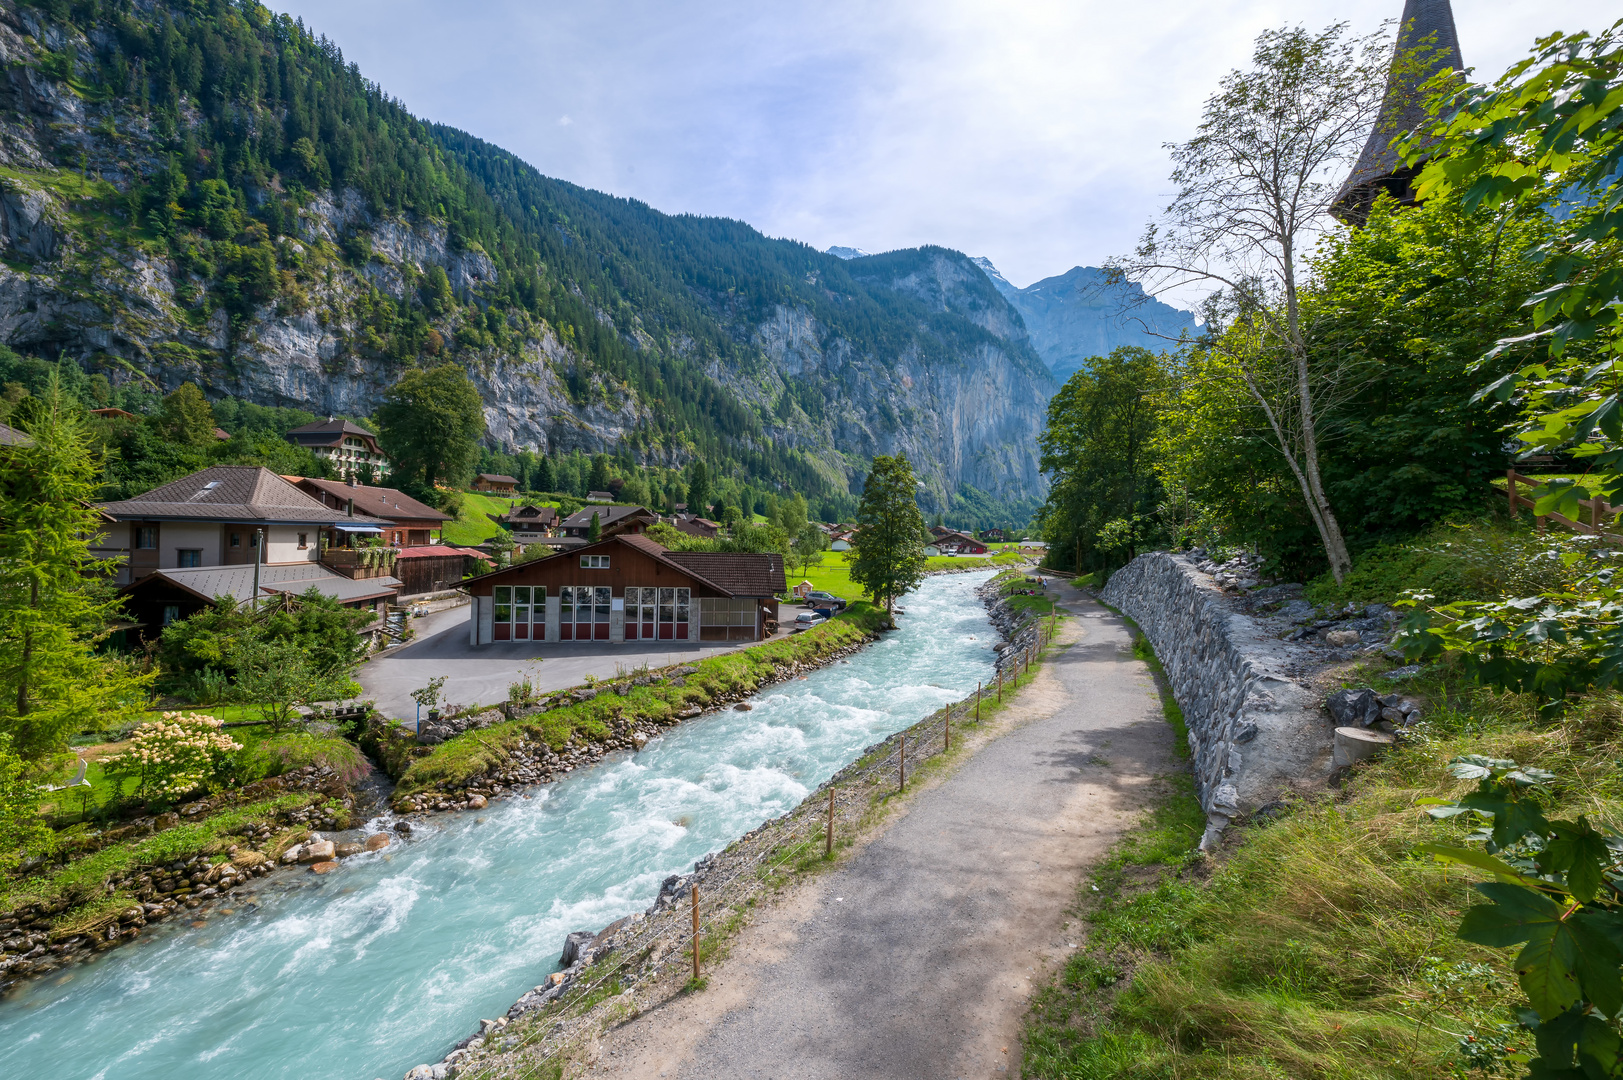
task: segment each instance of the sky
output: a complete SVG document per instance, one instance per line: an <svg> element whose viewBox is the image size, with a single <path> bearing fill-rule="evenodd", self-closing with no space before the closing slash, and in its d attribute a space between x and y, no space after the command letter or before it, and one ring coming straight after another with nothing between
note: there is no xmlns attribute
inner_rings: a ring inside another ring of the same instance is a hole
<svg viewBox="0 0 1623 1080"><path fill-rule="evenodd" d="M648 203L660 210L739 218L772 236L879 251L934 243L988 258L1017 286L1126 253L1170 194L1166 143L1190 138L1203 101L1227 71L1246 64L1254 37L1264 29L1296 23L1317 29L1342 19L1364 33L1401 14L1402 1L1256 0L927 0L780 2L773 0L461 0L271 0L271 6L300 17L418 116L459 127L513 152L547 175ZM1453 0L1462 54L1479 79L1496 77L1542 34L1601 27L1617 16L1614 5L1598 0Z"/></svg>

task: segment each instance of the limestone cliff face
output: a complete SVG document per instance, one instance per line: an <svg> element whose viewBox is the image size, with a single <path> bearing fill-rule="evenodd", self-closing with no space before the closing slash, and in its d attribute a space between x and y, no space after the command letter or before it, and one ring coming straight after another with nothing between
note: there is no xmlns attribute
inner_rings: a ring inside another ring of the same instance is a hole
<svg viewBox="0 0 1623 1080"><path fill-rule="evenodd" d="M256 249L274 263L273 300L221 299L226 267L136 227L122 206L133 186L163 173L185 128L204 121L183 97L180 132L160 135L142 110L82 92L50 72L95 66L118 49L114 35L58 27L39 9L0 0L0 341L22 352L71 358L115 381L144 379L163 392L191 380L212 394L327 413L368 416L409 364L452 359L466 368L484 396L490 442L503 449L612 451L630 439L640 458L680 465L691 453L678 437L647 438L662 417L660 404L585 362L573 336L526 312L505 314L496 333L486 323L499 279L496 261L433 218L381 212L355 189L313 191L276 238L215 235L215 248ZM917 334L887 332L863 341L828 329L799 302L731 309L696 282L685 283L748 354L701 356L653 310L596 307L597 319L635 352L693 364L757 418L761 430L736 437L797 448L832 487L858 490L872 454L903 451L914 461L937 507L968 485L999 499L1029 501L1044 490L1035 451L1052 382L1031 349L1019 315L961 254L929 249L864 259L859 281L919 301L942 316L924 346ZM421 312L421 285L434 267L443 270L453 296L428 315L432 345L404 360L385 347L365 317L369 296L386 295ZM584 280L549 282L583 298L596 295ZM285 191L275 180L246 207ZM892 322L917 330L916 307ZM591 237L611 259L615 237Z"/></svg>

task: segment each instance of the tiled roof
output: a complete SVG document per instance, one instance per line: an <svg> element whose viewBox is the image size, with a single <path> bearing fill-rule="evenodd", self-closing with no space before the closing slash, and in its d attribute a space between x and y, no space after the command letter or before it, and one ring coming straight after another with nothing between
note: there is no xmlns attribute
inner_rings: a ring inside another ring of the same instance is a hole
<svg viewBox="0 0 1623 1080"><path fill-rule="evenodd" d="M325 420L295 428L287 432L286 438L300 445L310 446L323 445L339 445L345 435L358 436L376 441L376 434L349 421L330 418Z"/></svg>
<svg viewBox="0 0 1623 1080"><path fill-rule="evenodd" d="M255 522L388 524L384 520L357 515L352 519L341 511L333 510L267 468L251 466L214 466L157 488L135 498L102 504L101 509L116 519L168 519Z"/></svg>
<svg viewBox="0 0 1623 1080"><path fill-rule="evenodd" d="M0 445L7 446L32 446L34 442L33 438L25 433L0 422Z"/></svg>
<svg viewBox="0 0 1623 1080"><path fill-rule="evenodd" d="M702 577L722 590L734 596L755 597L771 596L787 591L782 556L772 553L683 552L670 551L664 555L665 560Z"/></svg>
<svg viewBox="0 0 1623 1080"><path fill-rule="evenodd" d="M588 506L570 515L561 522L561 528L588 528L594 514L599 517L600 526L606 526L628 516L638 513L654 518L652 512L641 506L621 504Z"/></svg>
<svg viewBox="0 0 1623 1080"><path fill-rule="evenodd" d="M353 580L314 562L290 564L265 564L260 566L261 596L276 593L301 594L313 586L324 594L344 602L394 595L403 583L392 577ZM127 593L159 578L211 601L228 594L244 602L253 595L254 566L249 565L159 569L119 591Z"/></svg>
<svg viewBox="0 0 1623 1080"><path fill-rule="evenodd" d="M397 559L404 558L446 557L453 556L461 557L472 556L490 558L489 556L475 550L465 549L447 545L438 544L433 545L406 547L397 550Z"/></svg>
<svg viewBox="0 0 1623 1080"><path fill-rule="evenodd" d="M556 520L558 515L555 507L539 507L532 504L525 504L512 508L508 513L501 515L489 515L493 520L512 524L536 522L551 522Z"/></svg>
<svg viewBox="0 0 1623 1080"><path fill-rule="evenodd" d="M357 514L368 514L391 520L434 520L443 522L450 519L448 515L408 496L396 489L358 484L352 485L345 481L314 478L296 478L293 483L308 490L313 488L334 496L343 504L339 509L347 509L347 500L353 497Z"/></svg>
<svg viewBox="0 0 1623 1080"><path fill-rule="evenodd" d="M477 478L493 483L518 484L517 478L500 474L492 474L480 473Z"/></svg>

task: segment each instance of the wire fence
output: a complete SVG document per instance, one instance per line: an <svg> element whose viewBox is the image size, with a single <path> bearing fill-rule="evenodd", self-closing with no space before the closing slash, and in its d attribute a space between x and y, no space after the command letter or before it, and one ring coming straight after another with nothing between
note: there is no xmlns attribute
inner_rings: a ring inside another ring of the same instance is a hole
<svg viewBox="0 0 1623 1080"><path fill-rule="evenodd" d="M1012 678L1002 674L967 698L938 709L924 719L872 746L789 812L762 824L705 861L638 921L634 915L600 944L605 952L576 976L560 997L523 1016L507 1028L487 1031L484 1046L496 1046L502 1057L459 1064L457 1077L481 1080L552 1080L573 1052L596 1036L603 1020L628 1019L693 986L694 970L702 978L706 960L724 946L756 899L792 881L795 874L826 862L833 847L842 846L888 794L905 791L911 773L948 751L966 725L975 725L1023 682L1057 630L1056 617L1042 618L1035 641L1016 655ZM592 1015L604 1002L622 997L616 1014ZM681 961L683 976L667 972L667 957ZM698 928L693 930L692 889L697 889ZM696 945L700 962L696 970L692 962Z"/></svg>

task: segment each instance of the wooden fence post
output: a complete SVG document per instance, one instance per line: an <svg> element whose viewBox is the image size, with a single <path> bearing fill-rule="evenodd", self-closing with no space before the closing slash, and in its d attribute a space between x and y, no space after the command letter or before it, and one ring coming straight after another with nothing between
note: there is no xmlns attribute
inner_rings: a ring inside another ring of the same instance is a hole
<svg viewBox="0 0 1623 1080"><path fill-rule="evenodd" d="M899 792L905 792L905 734L899 735Z"/></svg>
<svg viewBox="0 0 1623 1080"><path fill-rule="evenodd" d="M944 711L944 753L950 750L950 734L951 706L949 705Z"/></svg>
<svg viewBox="0 0 1623 1080"><path fill-rule="evenodd" d="M1507 469L1507 487L1510 515L1513 520L1519 516L1519 509L1517 499L1517 476L1514 469Z"/></svg>
<svg viewBox="0 0 1623 1080"><path fill-rule="evenodd" d="M983 684L978 680L975 701L975 721L979 723L981 716L981 701Z"/></svg>
<svg viewBox="0 0 1623 1080"><path fill-rule="evenodd" d="M834 818L834 789L831 784L829 791L829 799L827 825L826 829L825 858L832 855L832 838Z"/></svg>
<svg viewBox="0 0 1623 1080"><path fill-rule="evenodd" d="M692 943L693 965L693 977L696 983L700 978L700 931L699 904L697 882L695 881L692 886Z"/></svg>

